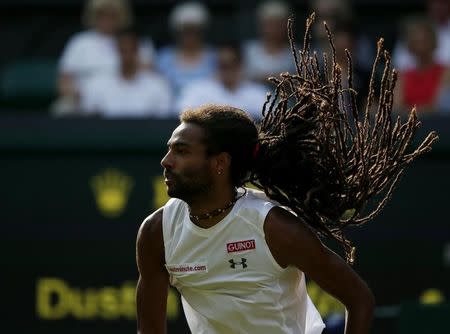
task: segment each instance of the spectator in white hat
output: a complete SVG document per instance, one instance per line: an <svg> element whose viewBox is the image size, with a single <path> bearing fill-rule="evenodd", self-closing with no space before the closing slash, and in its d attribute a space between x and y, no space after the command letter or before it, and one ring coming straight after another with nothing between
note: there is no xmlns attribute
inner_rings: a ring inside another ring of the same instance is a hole
<svg viewBox="0 0 450 334"><path fill-rule="evenodd" d="M215 77L211 79L198 80L185 87L182 91L176 103L176 108L180 113L187 108L194 108L206 103L210 103L233 106L243 110L252 115L253 119L260 119L262 107L266 99L267 90L263 85L245 80L243 75L241 47L236 43L225 43L219 47L217 52L218 56L218 68Z"/></svg>
<svg viewBox="0 0 450 334"><path fill-rule="evenodd" d="M253 40L249 41L244 44L245 72L250 79L267 83L267 77L280 74L287 71L291 72L296 69L292 60L292 56L287 37L287 19L291 13L289 8L286 3L279 1L269 1L262 4L257 10L258 28L260 36L260 40Z"/></svg>
<svg viewBox="0 0 450 334"><path fill-rule="evenodd" d="M202 4L193 2L179 5L174 8L169 18L169 24L175 39L175 45L169 46L160 50L157 59L157 67L159 71L167 77L172 85L175 94L178 94L185 85L193 80L207 78L213 76L216 68L216 60L214 51L204 43L204 34L209 18L209 14L206 8Z"/></svg>

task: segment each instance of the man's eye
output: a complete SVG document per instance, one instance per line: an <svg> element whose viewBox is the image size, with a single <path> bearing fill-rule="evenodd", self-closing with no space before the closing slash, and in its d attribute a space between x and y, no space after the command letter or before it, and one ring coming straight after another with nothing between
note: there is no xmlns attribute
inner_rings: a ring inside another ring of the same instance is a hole
<svg viewBox="0 0 450 334"><path fill-rule="evenodd" d="M187 150L179 148L175 150L176 153L181 154L186 154L187 152Z"/></svg>

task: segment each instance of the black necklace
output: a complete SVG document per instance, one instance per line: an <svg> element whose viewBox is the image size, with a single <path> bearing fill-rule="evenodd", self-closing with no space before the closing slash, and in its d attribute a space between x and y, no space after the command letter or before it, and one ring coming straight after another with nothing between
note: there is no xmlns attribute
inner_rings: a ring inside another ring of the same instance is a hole
<svg viewBox="0 0 450 334"><path fill-rule="evenodd" d="M220 215L221 214L229 209L241 198L246 194L246 190L244 187L244 192L238 196L236 196L237 192L235 191L234 199L228 203L225 207L217 209L214 210L207 213L202 214L198 215L194 215L190 213L189 214L191 220L196 221L210 219Z"/></svg>

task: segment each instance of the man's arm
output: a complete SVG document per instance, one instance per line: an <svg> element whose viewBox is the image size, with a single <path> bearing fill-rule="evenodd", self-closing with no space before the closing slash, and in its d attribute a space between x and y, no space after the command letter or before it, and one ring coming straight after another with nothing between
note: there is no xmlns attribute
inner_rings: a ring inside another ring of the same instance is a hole
<svg viewBox="0 0 450 334"><path fill-rule="evenodd" d="M276 261L283 267L290 265L295 266L316 282L319 286L342 302L348 311L345 334L360 334L369 333L374 305L374 297L365 283L358 275L344 260L322 244L320 240L310 228L296 216L281 208L276 207L271 210L266 218L264 228L268 245Z"/></svg>
<svg viewBox="0 0 450 334"><path fill-rule="evenodd" d="M162 334L166 333L166 309L169 281L167 272L164 266L165 262L163 237L162 230L162 209L159 209L144 221L139 230L137 238L136 249L136 257L139 274L136 297L137 309L137 325L139 334Z"/></svg>

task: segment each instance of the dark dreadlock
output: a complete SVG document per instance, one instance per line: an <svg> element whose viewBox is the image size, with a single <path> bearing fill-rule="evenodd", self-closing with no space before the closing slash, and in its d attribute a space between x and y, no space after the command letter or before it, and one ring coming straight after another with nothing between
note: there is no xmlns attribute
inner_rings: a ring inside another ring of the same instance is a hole
<svg viewBox="0 0 450 334"><path fill-rule="evenodd" d="M302 52L298 52L294 44L292 18L288 22L289 39L296 67L296 74L285 73L269 79L276 86L274 94L268 97L263 109L263 118L259 127L259 137L258 152L250 181L265 192L268 197L290 208L320 235L332 237L344 246L348 263L354 262L354 248L343 232L344 228L363 224L374 218L386 204L405 169L416 157L430 150L432 145L439 137L432 131L415 150L409 148L419 123L414 107L405 123L399 118L392 120L393 92L397 77L397 71L391 68L391 59L388 52L383 49L383 39L379 40L370 80L367 104L364 112L360 114L357 109L356 93L353 89L352 60L350 53L346 50L348 62L348 89L342 89L341 70L336 61L336 53L329 27L324 23L331 47L331 64L325 52L322 57L324 66L320 66L317 54L310 51L311 26L314 20L314 12L307 21ZM375 92L375 70L383 57L384 69L378 93ZM369 114L374 108L375 95L379 105L372 119ZM372 208L367 206L371 198L376 203ZM351 112L347 113L345 104L349 103ZM350 103L343 95L350 94Z"/></svg>

